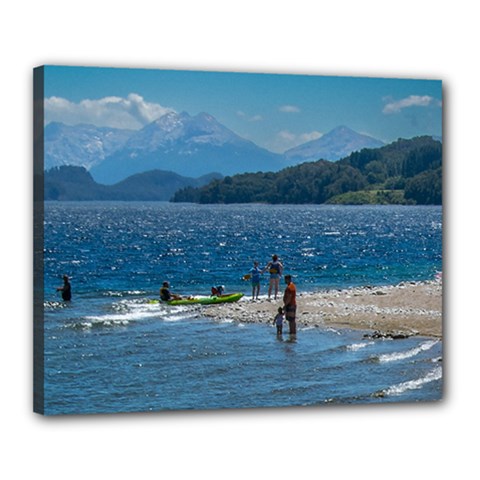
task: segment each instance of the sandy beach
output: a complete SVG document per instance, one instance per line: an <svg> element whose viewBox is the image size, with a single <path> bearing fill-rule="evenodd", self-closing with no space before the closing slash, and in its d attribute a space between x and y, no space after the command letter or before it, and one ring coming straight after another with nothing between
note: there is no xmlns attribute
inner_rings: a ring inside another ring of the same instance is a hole
<svg viewBox="0 0 480 480"><path fill-rule="evenodd" d="M372 336L382 336L399 337L416 335L438 337L442 337L442 281L430 282L403 282L394 286L353 288L341 290L325 290L312 293L297 292L297 328L308 326L359 329L368 331ZM240 322L249 323L253 322L262 323L272 322L278 307L282 305L281 294L278 299L270 301L265 297L254 301L246 295L239 303L217 305L203 308L201 314L216 319L229 319Z"/></svg>

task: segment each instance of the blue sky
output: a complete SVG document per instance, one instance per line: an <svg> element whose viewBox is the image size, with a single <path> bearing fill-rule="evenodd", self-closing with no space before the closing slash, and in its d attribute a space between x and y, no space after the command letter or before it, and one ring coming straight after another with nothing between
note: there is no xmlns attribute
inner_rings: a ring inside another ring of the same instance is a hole
<svg viewBox="0 0 480 480"><path fill-rule="evenodd" d="M420 135L442 136L442 84L440 80L380 78L221 72L85 67L47 66L45 70L45 122L58 121L72 125L80 123L91 123L95 125L138 129L169 111L188 112L191 116L206 111L236 133L271 151L280 152L319 137L341 124L387 142Z"/></svg>

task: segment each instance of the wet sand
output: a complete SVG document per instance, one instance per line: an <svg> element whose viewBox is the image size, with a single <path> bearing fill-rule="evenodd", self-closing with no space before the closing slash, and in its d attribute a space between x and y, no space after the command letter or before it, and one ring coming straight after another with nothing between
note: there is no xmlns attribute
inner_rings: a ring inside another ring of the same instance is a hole
<svg viewBox="0 0 480 480"><path fill-rule="evenodd" d="M442 281L430 282L404 282L394 286L353 288L341 290L327 290L310 293L297 293L297 329L306 326L344 328L365 330L376 336L386 336L399 337L416 335L438 337L442 337ZM202 308L202 315L216 319L228 319L245 323L271 323L278 309L282 304L281 295L276 300L268 301L267 297L253 301L247 296L237 303L211 306Z"/></svg>

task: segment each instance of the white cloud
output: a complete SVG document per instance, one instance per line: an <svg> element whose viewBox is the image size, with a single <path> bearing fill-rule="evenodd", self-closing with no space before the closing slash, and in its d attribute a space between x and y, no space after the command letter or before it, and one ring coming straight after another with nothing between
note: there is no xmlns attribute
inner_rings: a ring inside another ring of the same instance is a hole
<svg viewBox="0 0 480 480"><path fill-rule="evenodd" d="M244 112L240 110L238 111L237 112L237 116L250 122L255 122L262 121L264 117L258 114L251 116L248 115Z"/></svg>
<svg viewBox="0 0 480 480"><path fill-rule="evenodd" d="M279 107L279 111L285 113L298 113L301 111L299 107L292 105L284 105Z"/></svg>
<svg viewBox="0 0 480 480"><path fill-rule="evenodd" d="M86 99L76 103L60 97L52 97L45 99L45 122L57 121L70 125L85 123L93 124L97 126L105 126L117 128L121 128L138 129L160 117L165 114L173 111L172 109L153 103L146 102L139 94L132 93L126 98L112 96L94 100Z"/></svg>
<svg viewBox="0 0 480 480"><path fill-rule="evenodd" d="M272 150L281 153L291 148L295 147L307 142L320 138L323 134L317 131L308 132L297 134L291 132L287 130L282 130L277 133L273 142L267 146Z"/></svg>
<svg viewBox="0 0 480 480"><path fill-rule="evenodd" d="M416 106L419 107L427 107L431 105L435 105L440 106L442 103L430 96L409 95L410 96L400 100L394 101L390 101L385 105L383 109L383 113L388 114L398 113L405 108L408 108Z"/></svg>
<svg viewBox="0 0 480 480"><path fill-rule="evenodd" d="M315 140L323 136L323 133L316 131L311 131L313 132L305 133L301 134L299 137L302 142L303 143Z"/></svg>
<svg viewBox="0 0 480 480"><path fill-rule="evenodd" d="M286 130L281 130L277 135L278 138L283 141L288 142L294 142L296 138L296 135Z"/></svg>

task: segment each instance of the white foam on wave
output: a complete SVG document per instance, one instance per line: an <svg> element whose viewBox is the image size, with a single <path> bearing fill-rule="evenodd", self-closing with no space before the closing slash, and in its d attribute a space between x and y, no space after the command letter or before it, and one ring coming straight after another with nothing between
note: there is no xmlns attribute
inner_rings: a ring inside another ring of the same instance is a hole
<svg viewBox="0 0 480 480"><path fill-rule="evenodd" d="M234 320L230 318L222 318L220 321L220 323L223 323L230 324L234 322Z"/></svg>
<svg viewBox="0 0 480 480"><path fill-rule="evenodd" d="M307 327L302 327L298 329L301 331L306 331L313 330L317 327L313 326L305 326Z"/></svg>
<svg viewBox="0 0 480 480"><path fill-rule="evenodd" d="M434 340L423 343L416 347L411 349L404 352L395 352L387 354L380 355L378 358L381 363L391 362L394 361L398 361L413 357L424 351L426 351L430 349L438 343L438 340Z"/></svg>
<svg viewBox="0 0 480 480"><path fill-rule="evenodd" d="M159 316L159 312L138 311L129 312L121 313L100 315L88 316L84 317L85 320L90 322L97 323L104 323L109 322L113 323L118 322L129 322Z"/></svg>
<svg viewBox="0 0 480 480"><path fill-rule="evenodd" d="M166 308L157 304L149 304L123 301L118 304L114 305L114 309L120 310L120 311L98 315L84 316L82 326L87 328L95 326L126 325L132 322L145 320L153 318L158 318L162 320L171 322L185 319L184 309L180 307L172 307Z"/></svg>
<svg viewBox="0 0 480 480"><path fill-rule="evenodd" d="M338 335L342 335L343 334L339 331L331 327L327 327L325 330L325 331L333 333Z"/></svg>
<svg viewBox="0 0 480 480"><path fill-rule="evenodd" d="M175 322L187 319L188 318L190 318L185 315L179 314L167 314L159 316L161 319L166 322Z"/></svg>
<svg viewBox="0 0 480 480"><path fill-rule="evenodd" d="M349 345L346 347L348 351L357 351L362 349L368 346L373 345L374 345L374 342L366 342L362 343Z"/></svg>
<svg viewBox="0 0 480 480"><path fill-rule="evenodd" d="M43 304L44 310L53 310L66 308L68 306L67 303L60 301L45 301Z"/></svg>
<svg viewBox="0 0 480 480"><path fill-rule="evenodd" d="M401 383L397 385L392 386L387 389L383 391L384 395L400 395L409 390L418 389L424 385L442 378L442 368L443 367L439 366L427 373L425 377Z"/></svg>
<svg viewBox="0 0 480 480"><path fill-rule="evenodd" d="M133 296L144 295L145 293L144 291L138 290L132 290L130 291L107 291L103 293L104 296L111 297L118 297Z"/></svg>

